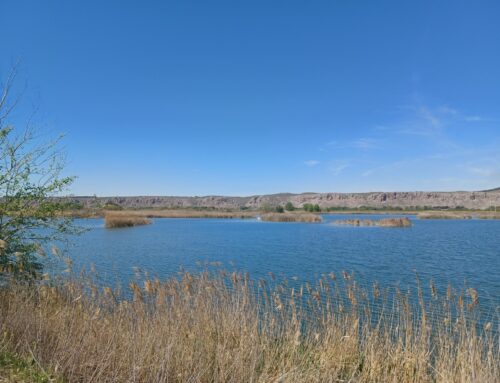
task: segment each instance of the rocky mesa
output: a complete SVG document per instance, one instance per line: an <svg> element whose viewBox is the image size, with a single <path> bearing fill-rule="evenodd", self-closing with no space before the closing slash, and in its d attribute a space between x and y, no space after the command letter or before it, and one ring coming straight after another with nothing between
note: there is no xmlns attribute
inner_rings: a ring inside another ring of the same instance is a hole
<svg viewBox="0 0 500 383"><path fill-rule="evenodd" d="M302 207L305 203L317 204L322 208L399 208L414 209L418 208L441 209L486 209L496 206L500 208L500 189L486 191L468 192L464 191L450 192L378 192L356 193L310 193L294 194L286 193L267 195L259 195L243 197L221 196L194 196L190 197L174 196L154 196L104 197L76 196L67 198L85 208L98 208L108 205L115 205L125 208L202 208L225 209L258 209L264 206L272 206L283 205L290 201L295 207Z"/></svg>

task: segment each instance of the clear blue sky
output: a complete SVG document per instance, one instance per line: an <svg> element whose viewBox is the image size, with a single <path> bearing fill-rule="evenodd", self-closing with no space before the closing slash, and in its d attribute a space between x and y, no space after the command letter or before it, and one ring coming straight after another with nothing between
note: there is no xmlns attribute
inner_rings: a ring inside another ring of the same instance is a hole
<svg viewBox="0 0 500 383"><path fill-rule="evenodd" d="M277 192L407 190L477 190L500 186L500 1L138 1L45 1L1 0L0 5L0 75L4 78L12 63L21 58L19 81L25 89L24 107L14 116L21 120L31 105L38 107L37 120L43 130L66 133L65 144L68 155L68 172L79 177L70 191L75 194L120 195L201 195L216 194L245 195Z"/></svg>

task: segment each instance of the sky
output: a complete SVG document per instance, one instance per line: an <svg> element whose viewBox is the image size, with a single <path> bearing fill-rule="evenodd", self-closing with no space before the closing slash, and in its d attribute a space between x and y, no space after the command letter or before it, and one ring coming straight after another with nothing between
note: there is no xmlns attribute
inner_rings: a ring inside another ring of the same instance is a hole
<svg viewBox="0 0 500 383"><path fill-rule="evenodd" d="M63 147L67 155L66 173L78 177L68 192L77 195L248 195L287 192L348 192L438 190L483 190L500 186L500 1L255 1L48 1L0 0L0 76L4 81L13 65L19 62L15 91L23 100L11 117L18 127L36 110L34 121L45 135L64 133Z"/></svg>

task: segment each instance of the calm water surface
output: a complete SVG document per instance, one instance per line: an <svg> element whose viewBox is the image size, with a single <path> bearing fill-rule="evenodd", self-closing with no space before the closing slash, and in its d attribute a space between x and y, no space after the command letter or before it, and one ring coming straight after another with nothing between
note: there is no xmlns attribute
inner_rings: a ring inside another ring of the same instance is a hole
<svg viewBox="0 0 500 383"><path fill-rule="evenodd" d="M134 275L134 265L163 279L173 275L182 268L189 270L200 270L199 263L221 262L223 267L248 272L255 278L266 277L269 272L289 278L297 277L302 281L315 281L324 273L346 271L356 273L356 279L367 284L377 281L382 285L415 286L415 271L426 284L431 277L443 291L449 283L457 287L471 286L479 290L482 304L491 308L500 305L500 220L413 220L413 228L348 227L332 224L336 219L365 218L380 218L361 215L323 215L324 222L319 224L262 222L258 220L190 219L155 219L152 225L121 229L105 230L102 218L78 220L78 224L91 229L75 239L68 250L78 266L94 265L105 281L126 280Z"/></svg>

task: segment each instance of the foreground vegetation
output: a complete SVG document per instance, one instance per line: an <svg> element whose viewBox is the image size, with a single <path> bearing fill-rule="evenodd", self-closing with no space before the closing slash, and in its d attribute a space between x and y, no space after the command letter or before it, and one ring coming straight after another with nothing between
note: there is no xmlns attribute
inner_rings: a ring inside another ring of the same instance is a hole
<svg viewBox="0 0 500 383"><path fill-rule="evenodd" d="M0 288L0 346L4 353L36 361L36 373L52 370L67 381L140 382L389 382L500 382L499 334L497 321L478 324L475 319L480 304L476 290L469 289L463 294L452 289L440 292L431 283L428 302L423 297L428 290L421 288L415 294L382 290L378 285L362 290L349 274L324 276L317 284L291 287L290 282L253 281L243 274L215 273L185 274L164 282L148 278L130 284L128 294L92 283L89 277L46 283L38 286L15 283ZM417 305L411 304L413 296Z"/></svg>
<svg viewBox="0 0 500 383"><path fill-rule="evenodd" d="M39 366L36 360L32 356L26 357L22 357L0 349L0 382L31 382L36 383L63 382L64 380L52 371L46 371L43 367Z"/></svg>

